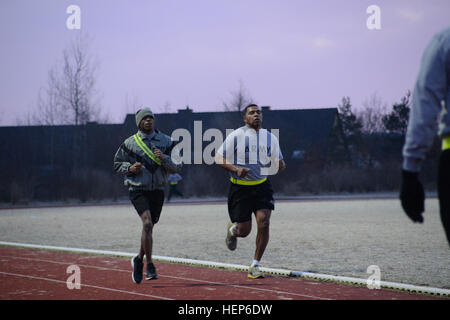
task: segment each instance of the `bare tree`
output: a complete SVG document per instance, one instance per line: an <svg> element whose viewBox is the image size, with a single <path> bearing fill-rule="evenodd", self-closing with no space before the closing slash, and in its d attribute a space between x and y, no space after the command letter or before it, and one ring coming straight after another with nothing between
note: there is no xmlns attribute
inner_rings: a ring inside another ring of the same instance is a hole
<svg viewBox="0 0 450 320"><path fill-rule="evenodd" d="M241 79L239 82L239 89L236 91L232 91L230 100L227 102L223 102L223 106L225 111L237 111L241 112L245 107L246 106L251 103L254 103L254 101L250 96Z"/></svg>
<svg viewBox="0 0 450 320"><path fill-rule="evenodd" d="M382 118L387 112L387 103L383 101L377 93L373 93L370 97L363 102L363 109L355 113L362 125L362 132L370 134L384 131L384 127Z"/></svg>
<svg viewBox="0 0 450 320"><path fill-rule="evenodd" d="M38 101L37 105L38 109L34 115L34 122L45 125L66 124L73 124L78 125L93 121L106 122L105 118L101 119L101 111L98 94L95 89L95 81L98 64L94 62L92 57L89 53L88 39L82 35L78 35L72 42L69 47L64 50L62 62L57 63L49 70L47 87L39 92Z"/></svg>

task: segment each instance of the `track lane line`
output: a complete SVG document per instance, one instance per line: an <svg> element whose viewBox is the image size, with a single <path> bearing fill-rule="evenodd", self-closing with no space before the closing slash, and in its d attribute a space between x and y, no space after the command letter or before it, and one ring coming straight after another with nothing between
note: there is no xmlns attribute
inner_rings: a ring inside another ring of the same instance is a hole
<svg viewBox="0 0 450 320"><path fill-rule="evenodd" d="M134 292L117 289L98 286L81 283L81 287L85 287L92 288L109 291L128 294L142 296L149 297L162 300L175 300L175 299L164 297ZM12 273L0 271L0 274L10 276L26 278L36 280L41 280L45 281L58 283L62 284L67 285L66 281L41 277Z"/></svg>
<svg viewBox="0 0 450 320"><path fill-rule="evenodd" d="M190 278L185 278L173 276L165 276L165 277L177 279L187 280L195 282L202 282L216 285L231 286L229 287L243 288L251 290L254 290L268 292L279 294L293 295L296 296L313 299L320 300L336 300L334 299L321 297L302 294L277 290L260 288L246 286L244 285L239 285L229 284L211 281L205 280L201 280Z"/></svg>
<svg viewBox="0 0 450 320"><path fill-rule="evenodd" d="M294 295L295 296L319 300L334 300L334 299L303 294L291 292L269 289L261 288L257 288L244 285L229 284L220 282L199 279L182 277L159 274L160 277L197 282L215 285L219 285L223 286L241 288L239 289L253 290L278 294ZM79 267L90 268L101 270L113 271L130 273L132 271L121 269L104 267L100 266L91 265L79 264L75 262L64 262L42 259L28 257L10 256L0 255L0 258L19 259L57 264L68 265L75 264L79 266Z"/></svg>
<svg viewBox="0 0 450 320"><path fill-rule="evenodd" d="M359 278L347 277L299 271L278 269L262 267L261 270L270 274L292 276L315 281L329 281L340 284L367 285L367 279ZM63 247L57 246L31 244L12 242L0 241L0 246L5 245L5 246L49 250L57 250L66 252L82 254L87 253L99 254L107 256L124 257L132 258L135 254L124 252L101 250ZM194 265L195 266L218 268L224 268L230 270L241 271L245 271L249 268L247 266L210 261L198 260L154 255L153 258L162 263ZM450 293L449 289L431 287L427 286L422 286L386 281L380 281L381 288L389 290L393 289L410 293L429 294L441 297L449 297Z"/></svg>

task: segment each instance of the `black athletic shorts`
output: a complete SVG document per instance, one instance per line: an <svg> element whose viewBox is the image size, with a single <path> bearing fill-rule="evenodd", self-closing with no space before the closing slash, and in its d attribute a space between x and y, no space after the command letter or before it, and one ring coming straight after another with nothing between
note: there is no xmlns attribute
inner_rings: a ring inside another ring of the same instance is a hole
<svg viewBox="0 0 450 320"><path fill-rule="evenodd" d="M245 222L251 220L252 216L252 213L256 213L257 210L264 209L274 210L273 190L270 182L268 180L258 185L253 186L241 185L231 183L228 198L228 210L231 222Z"/></svg>
<svg viewBox="0 0 450 320"><path fill-rule="evenodd" d="M144 211L149 210L151 214L153 224L156 224L159 220L163 205L164 201L164 192L161 190L146 191L142 190L135 190L129 192L129 197L137 212L141 216Z"/></svg>

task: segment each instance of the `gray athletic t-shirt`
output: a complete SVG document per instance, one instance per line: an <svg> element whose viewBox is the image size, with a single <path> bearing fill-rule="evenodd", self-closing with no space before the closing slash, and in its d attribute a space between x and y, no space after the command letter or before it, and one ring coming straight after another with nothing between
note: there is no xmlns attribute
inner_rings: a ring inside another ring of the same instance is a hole
<svg viewBox="0 0 450 320"><path fill-rule="evenodd" d="M264 179L269 175L275 175L278 171L278 161L284 159L279 146L278 138L270 132L262 128L257 131L246 126L244 126L235 130L227 136L224 142L217 152L229 162L239 167L245 167L251 169L245 178L239 178L235 173L231 173L232 178L251 181L256 181Z"/></svg>

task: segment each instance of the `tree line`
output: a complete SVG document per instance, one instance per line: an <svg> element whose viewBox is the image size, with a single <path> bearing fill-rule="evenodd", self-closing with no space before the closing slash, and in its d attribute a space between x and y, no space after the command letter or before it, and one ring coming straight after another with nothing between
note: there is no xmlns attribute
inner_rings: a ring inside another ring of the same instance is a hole
<svg viewBox="0 0 450 320"><path fill-rule="evenodd" d="M400 183L401 154L406 132L411 104L409 91L389 108L376 93L365 101L360 108L355 109L349 96L344 96L337 106L340 125L345 141L348 157L344 158L331 156L329 161L324 162L318 161L313 152L305 155L305 161L286 160L289 174L283 174L272 178L275 190L280 194L291 195L334 193L397 191ZM26 118L22 123L52 126L63 124L72 124L85 128L92 121L103 123L108 121L102 116L98 95L95 89L95 81L97 69L94 59L88 54L88 44L84 38L78 38L64 51L62 60L49 71L47 85L39 94L36 111ZM86 130L78 130L72 141L73 154L71 158L74 164L72 172L65 173L65 178L57 177L57 171L53 171L55 181L61 181L61 187L51 186L56 192L50 192L51 198L43 198L54 201L78 198L82 201L109 199L118 199L126 195L126 191L121 184L120 178L112 170L84 167L80 164L87 163L86 146ZM227 188L225 175L222 170L218 171L213 167L186 166L184 182L179 185L187 197L216 196L224 196L223 190ZM28 169L29 174L22 174L20 177L6 174L12 180L1 188L1 201L17 203L38 200L40 193L33 189L33 182L39 174ZM238 90L232 92L229 100L223 103L223 110L228 111L240 111L249 103L258 102L251 97L241 80ZM427 165L422 173L425 187L433 190L436 172L435 160L439 153L439 141L436 136L436 142L429 153ZM216 186L211 186L211 181L218 181L217 176L218 172L224 176ZM46 143L50 144L49 151L54 152L52 137Z"/></svg>
<svg viewBox="0 0 450 320"><path fill-rule="evenodd" d="M390 109L378 95L374 94L364 102L362 108L354 110L350 97L344 96L338 106L339 115L349 154L349 158L346 163L325 167L319 175L324 180L331 183L319 183L321 191L330 192L398 192L400 184L400 173L403 159L402 152L406 134L411 106L411 92L407 91ZM434 144L426 159L427 164L421 174L427 190L436 190L434 181L437 173L436 160L440 151L440 143L436 133Z"/></svg>

